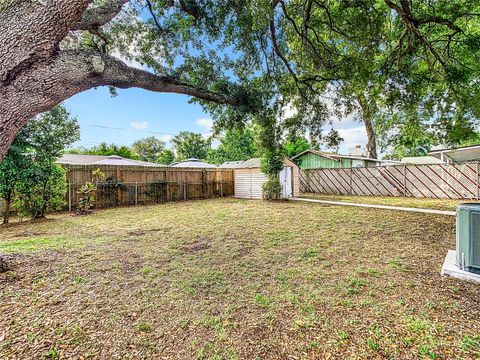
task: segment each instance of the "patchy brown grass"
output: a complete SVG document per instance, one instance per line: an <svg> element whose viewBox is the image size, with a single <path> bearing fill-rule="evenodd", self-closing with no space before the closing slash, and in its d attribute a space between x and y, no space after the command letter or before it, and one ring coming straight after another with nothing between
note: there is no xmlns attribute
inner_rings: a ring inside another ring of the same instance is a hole
<svg viewBox="0 0 480 360"><path fill-rule="evenodd" d="M430 358L476 358L480 351L480 286L442 277L439 272L447 250L454 247L454 218L444 216L289 202L270 203L227 199L106 210L87 217L55 216L52 221L0 228L0 252L7 253L15 271L0 275L0 359L53 358L251 359L350 358L384 358L407 359Z"/></svg>
<svg viewBox="0 0 480 360"><path fill-rule="evenodd" d="M309 193L303 193L302 197L331 201L335 201L367 204L397 206L429 209L442 210L455 210L459 204L466 203L480 203L480 202L473 200L460 200L442 199L420 198L387 197L373 196L359 196L329 195Z"/></svg>

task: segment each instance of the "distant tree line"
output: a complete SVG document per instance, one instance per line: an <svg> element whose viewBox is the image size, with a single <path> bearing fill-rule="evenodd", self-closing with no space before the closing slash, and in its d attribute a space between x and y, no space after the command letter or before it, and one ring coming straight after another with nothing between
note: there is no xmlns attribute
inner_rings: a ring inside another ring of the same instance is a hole
<svg viewBox="0 0 480 360"><path fill-rule="evenodd" d="M167 148L165 142L154 136L143 138L136 141L130 146L103 143L89 148L82 147L66 150L67 153L76 154L101 155L116 155L126 158L168 165L178 161L183 161L190 158L194 158L218 165L225 162L245 160L255 157L261 157L258 141L258 129L251 125L243 128L234 128L213 136L206 137L198 133L182 131L172 139L172 149ZM337 130L331 129L326 135L321 136L322 142L311 142L304 136L287 136L283 142L283 154L292 157L310 148L315 149L325 148L336 152L343 140ZM216 139L219 145L214 148L212 144Z"/></svg>

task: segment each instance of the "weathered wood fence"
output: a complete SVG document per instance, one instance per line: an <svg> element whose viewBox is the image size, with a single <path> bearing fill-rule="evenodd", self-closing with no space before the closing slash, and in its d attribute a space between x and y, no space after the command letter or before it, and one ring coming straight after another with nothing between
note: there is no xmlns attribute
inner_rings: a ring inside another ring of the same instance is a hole
<svg viewBox="0 0 480 360"><path fill-rule="evenodd" d="M204 199L218 197L231 196L234 192L234 184L233 169L206 169L190 168L146 167L130 166L126 167L112 166L67 166L67 176L68 188L66 199L69 210L75 209L81 196L78 192L79 188L87 181L93 180L91 172L99 168L106 176L106 180L99 184L96 196L95 207L100 208L141 204L151 204L196 199Z"/></svg>
<svg viewBox="0 0 480 360"><path fill-rule="evenodd" d="M477 161L473 163L422 165L404 165L335 169L313 169L300 171L300 192L305 192L335 195L388 196L430 198L461 199L480 199L480 165Z"/></svg>

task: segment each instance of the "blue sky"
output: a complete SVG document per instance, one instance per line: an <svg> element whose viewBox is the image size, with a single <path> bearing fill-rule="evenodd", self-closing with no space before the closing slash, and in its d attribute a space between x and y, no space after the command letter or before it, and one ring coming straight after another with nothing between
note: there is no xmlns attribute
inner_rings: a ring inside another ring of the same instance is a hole
<svg viewBox="0 0 480 360"><path fill-rule="evenodd" d="M138 89L118 89L118 96L112 97L107 88L103 87L81 93L65 101L65 105L72 115L78 118L81 129L81 140L72 146L76 147L81 146L90 147L98 144L103 141L120 145L130 145L136 140L152 135L168 142L174 134L184 130L205 134L209 133L211 126L211 121L209 115L203 112L199 105L188 103L189 97L177 94L156 93ZM362 124L352 119L347 119L339 122L335 121L333 125L340 133L345 140L340 147L340 153L347 153L348 149L358 144L365 146L366 142L366 135ZM119 130L95 127L91 125L121 128L126 130ZM326 133L331 126L325 128Z"/></svg>
<svg viewBox="0 0 480 360"><path fill-rule="evenodd" d="M182 130L186 130L205 134L209 132L211 122L208 115L204 113L198 104L188 104L189 97L183 95L158 93L151 92L140 89L118 89L118 96L112 97L107 88L103 87L84 92L69 99L64 103L67 109L78 119L81 129L81 140L73 145L89 147L96 145L103 141L120 145L131 145L135 140L153 135L167 142L174 135ZM126 130L100 128L94 126L101 126L121 128Z"/></svg>

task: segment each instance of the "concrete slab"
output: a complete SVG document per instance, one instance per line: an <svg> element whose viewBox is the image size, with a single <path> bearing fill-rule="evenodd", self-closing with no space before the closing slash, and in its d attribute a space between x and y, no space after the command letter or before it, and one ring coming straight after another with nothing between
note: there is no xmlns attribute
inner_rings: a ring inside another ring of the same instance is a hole
<svg viewBox="0 0 480 360"><path fill-rule="evenodd" d="M456 264L456 250L449 250L445 259L441 272L442 275L446 275L462 280L470 281L480 283L480 275L468 272L460 269Z"/></svg>
<svg viewBox="0 0 480 360"><path fill-rule="evenodd" d="M456 211L450 211L430 209L418 208L402 207L385 205L381 205L367 204L346 202L332 201L322 200L307 198L291 198L288 200L295 201L299 201L316 203L332 205L352 206L356 207L373 208L398 211L415 212L431 214L445 215L450 216L456 216Z"/></svg>

